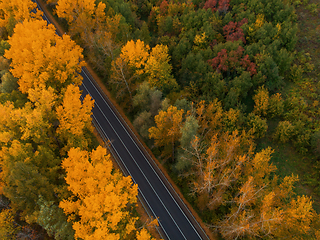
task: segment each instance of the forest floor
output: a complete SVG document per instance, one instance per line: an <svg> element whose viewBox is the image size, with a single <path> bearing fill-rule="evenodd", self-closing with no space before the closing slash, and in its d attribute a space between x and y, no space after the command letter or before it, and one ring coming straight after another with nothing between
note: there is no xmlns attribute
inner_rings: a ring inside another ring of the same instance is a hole
<svg viewBox="0 0 320 240"><path fill-rule="evenodd" d="M320 175L314 171L320 171L313 164L311 152L309 156L299 154L291 144L284 144L280 145L273 142L271 134L275 126L275 122L269 122L269 134L258 143L258 150L269 146L273 148L275 151L272 156L272 163L278 167L278 175L282 178L293 174L299 176L299 181L296 185L296 193L300 195L306 195L311 196L314 202L314 209L320 214L320 191L310 183L317 180L313 177ZM298 41L296 47L297 52L303 51L310 54L312 60L312 64L314 64L314 70L304 77L312 78L318 83L320 79L320 5L318 0L310 0L308 4L298 6L296 11L298 19ZM310 6L312 4L317 4L318 13L311 13ZM291 87L289 83L287 87L290 91Z"/></svg>

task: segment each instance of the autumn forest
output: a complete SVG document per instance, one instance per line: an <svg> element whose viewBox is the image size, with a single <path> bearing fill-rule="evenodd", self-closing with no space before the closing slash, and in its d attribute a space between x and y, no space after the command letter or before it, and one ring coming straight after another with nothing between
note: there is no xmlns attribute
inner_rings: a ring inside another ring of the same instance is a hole
<svg viewBox="0 0 320 240"><path fill-rule="evenodd" d="M43 20L42 13L31 0L0 0L0 239L93 239L156 239L153 229L158 225L157 220L143 221L137 207L138 186L133 184L130 176L124 177L114 164L108 150L100 145L90 118L95 101L88 95L83 99L79 86L82 82L81 67L90 65L142 140L201 219L212 239L320 239L320 115L319 52L309 53L303 45L301 16L308 16L312 20L319 18L320 6L313 0L45 0L41 1L66 34L58 36L54 26ZM318 31L314 44L320 44L320 21Z"/></svg>

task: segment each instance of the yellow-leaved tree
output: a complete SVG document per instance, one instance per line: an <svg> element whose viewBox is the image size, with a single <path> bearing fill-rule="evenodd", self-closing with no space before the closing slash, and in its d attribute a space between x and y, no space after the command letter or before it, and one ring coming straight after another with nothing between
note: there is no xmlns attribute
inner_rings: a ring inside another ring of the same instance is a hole
<svg viewBox="0 0 320 240"><path fill-rule="evenodd" d="M170 61L170 57L168 53L168 47L164 45L160 44L155 46L151 51L150 55L147 61L145 68L145 72L147 76L148 81L151 87L156 87L160 90L164 92L169 92L176 88L178 85L176 81L171 74L172 68L169 62Z"/></svg>
<svg viewBox="0 0 320 240"><path fill-rule="evenodd" d="M138 190L137 185L133 184L130 176L126 177L122 176L118 171L114 171L111 160L105 149L100 146L92 152L82 151L78 148L71 148L68 154L68 158L63 160L62 165L67 174L65 178L68 185L68 190L72 192L72 197L66 200L60 201L60 206L69 217L69 220L73 222L73 228L75 231L75 238L91 240L102 239L126 239L137 232L135 224L138 218L131 215L130 210L136 205ZM151 239L144 237L146 233L144 229L143 232L137 233L139 239Z"/></svg>
<svg viewBox="0 0 320 240"><path fill-rule="evenodd" d="M143 73L143 69L147 60L149 56L148 52L150 48L148 44L147 46L143 41L139 40L135 42L132 40L127 42L125 46L122 47L120 57L121 58L125 60L130 68L131 68L139 75Z"/></svg>
<svg viewBox="0 0 320 240"><path fill-rule="evenodd" d="M106 6L101 0L97 5L95 0L58 0L56 8L56 12L59 18L65 18L69 25L69 34L81 42L81 45L88 50L88 60L102 73L106 75L109 74L111 60L114 60L114 51L119 47L116 39L119 32L120 21L123 15L119 14L111 15L106 16L105 11Z"/></svg>
<svg viewBox="0 0 320 240"><path fill-rule="evenodd" d="M5 52L5 57L8 59L12 59L11 67L12 67L11 71L14 77L18 78L19 90L23 93L27 93L30 88L35 88L43 84L47 87L50 86L58 93L60 93L62 88L64 88L71 83L77 86L81 84L82 78L79 73L84 63L82 60L82 49L73 42L67 34L60 38L57 34L56 35L54 26L50 24L43 20L35 20L31 21L25 21L16 25L15 32L13 36L9 38L10 49Z"/></svg>
<svg viewBox="0 0 320 240"><path fill-rule="evenodd" d="M87 140L84 134L84 129L92 129L91 120L92 109L95 101L91 99L90 95L87 95L84 99L82 103L80 99L81 94L78 86L70 85L67 88L63 98L63 102L62 105L58 106L56 110L57 114L57 118L59 121L59 126L57 132L61 138L67 141L69 146L76 146L73 144L81 139L80 146L87 146Z"/></svg>
<svg viewBox="0 0 320 240"><path fill-rule="evenodd" d="M0 0L0 27L5 27L10 35L12 34L12 31L16 23L22 22L25 20L37 19L41 19L42 13L41 11L31 11L35 9L36 9L37 4L30 0Z"/></svg>
<svg viewBox="0 0 320 240"><path fill-rule="evenodd" d="M126 43L121 49L121 55L111 63L112 71L110 79L113 84L115 84L118 90L117 97L122 97L127 90L132 99L132 92L135 88L136 82L135 80L142 74L144 73L144 67L147 60L149 56L148 50L150 49L148 45L145 45L144 41L138 40L135 42L132 40Z"/></svg>
<svg viewBox="0 0 320 240"><path fill-rule="evenodd" d="M106 20L104 11L106 6L100 1L96 7L95 0L59 0L56 7L56 11L57 15L61 18L65 18L70 26L70 33L73 37L73 35L80 34L82 39L84 40L89 37L93 32L92 30L102 26L103 22Z"/></svg>
<svg viewBox="0 0 320 240"><path fill-rule="evenodd" d="M174 106L170 106L166 111L160 111L156 117L155 115L155 120L156 126L149 129L149 138L155 138L155 145L159 147L164 147L162 154L165 157L171 156L174 160L174 150L175 142L179 140L181 136L180 128L182 127L182 123L184 110L183 109L179 110Z"/></svg>
<svg viewBox="0 0 320 240"><path fill-rule="evenodd" d="M14 221L14 213L9 209L3 209L0 213L0 238L3 240L11 240L16 239L16 236L20 228Z"/></svg>

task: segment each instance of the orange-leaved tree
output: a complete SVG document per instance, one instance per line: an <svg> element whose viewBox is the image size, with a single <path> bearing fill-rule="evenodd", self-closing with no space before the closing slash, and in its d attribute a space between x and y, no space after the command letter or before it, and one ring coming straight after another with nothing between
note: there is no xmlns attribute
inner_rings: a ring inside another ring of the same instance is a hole
<svg viewBox="0 0 320 240"><path fill-rule="evenodd" d="M195 137L191 144L191 160L193 163L195 176L197 176L196 180L193 182L192 193L197 194L200 200L198 204L203 210L206 206L210 209L216 209L224 200L223 195L231 189L233 188L233 185L240 177L244 167L249 160L249 156L251 154L251 146L242 146L244 136L240 135L235 131L231 134L225 133L220 136L216 133L210 141L208 146L204 147L205 143L197 137ZM249 149L247 154L242 153L244 148Z"/></svg>
<svg viewBox="0 0 320 240"><path fill-rule="evenodd" d="M61 201L60 206L69 217L69 220L73 222L73 228L75 231L75 238L88 239L125 239L135 234L137 217L133 216L130 212L137 202L137 198L138 190L137 185L133 184L130 176L126 177L122 176L118 171L113 171L112 162L105 149L100 146L91 152L82 151L78 148L71 148L68 154L68 158L64 159L61 166L66 170L66 175L65 179L68 185L68 189L73 194L69 199ZM139 239L148 239L143 237L144 231L139 234Z"/></svg>
<svg viewBox="0 0 320 240"><path fill-rule="evenodd" d="M199 123L200 128L199 129L199 134L205 137L209 141L214 136L217 131L225 131L232 132L237 129L237 126L240 126L242 119L242 115L240 110L231 108L227 111L223 110L222 103L217 99L213 99L215 100L208 102L210 103L205 103L205 101L201 101L197 104L196 109L196 117Z"/></svg>
<svg viewBox="0 0 320 240"><path fill-rule="evenodd" d="M82 79L79 73L84 63L82 60L82 51L80 47L66 35L59 37L55 32L55 27L43 20L35 20L33 21L25 21L16 25L15 32L13 36L9 38L10 49L5 52L5 57L12 60L11 67L12 67L11 71L14 77L18 78L19 90L23 93L27 93L30 88L35 88L43 83L46 87L51 86L59 94L63 88L72 83L78 86L81 84Z"/></svg>
<svg viewBox="0 0 320 240"><path fill-rule="evenodd" d="M170 106L166 111L160 111L156 117L155 115L155 120L156 126L149 129L149 138L155 138L155 145L159 147L164 147L162 154L164 158L171 156L174 160L174 152L175 142L181 138L181 132L180 130L182 126L183 117L184 109L179 110L174 106Z"/></svg>
<svg viewBox="0 0 320 240"><path fill-rule="evenodd" d="M20 229L20 226L14 222L14 213L9 209L3 209L0 213L0 238L3 240L7 240L16 239L17 234Z"/></svg>
<svg viewBox="0 0 320 240"><path fill-rule="evenodd" d="M200 209L204 211L214 210L223 211L224 213L220 218L207 225L219 231L222 236L226 239L259 238L271 238L282 239L286 237L293 239L304 239L304 236L315 237L316 232L312 226L319 218L312 207L312 202L310 198L305 196L294 197L294 184L298 178L294 176L286 177L280 181L275 173L276 167L270 161L272 152L271 148L264 149L256 153L253 152L253 148L245 133L238 135L236 131L231 134L226 133L214 135L209 144L196 137L193 141L190 153L195 179L192 183L191 190L198 198L197 202Z"/></svg>
<svg viewBox="0 0 320 240"><path fill-rule="evenodd" d="M93 109L94 102L88 94L84 99L82 103L80 99L81 93L79 87L71 84L67 88L63 98L63 102L62 105L58 106L56 110L57 112L57 118L59 121L59 126L57 132L61 138L66 140L68 143L68 145L74 146L72 142L79 141L72 138L81 139L80 144L75 146L85 146L87 145L87 141L84 135L85 129L92 129L91 121L92 107Z"/></svg>
<svg viewBox="0 0 320 240"><path fill-rule="evenodd" d="M0 0L0 27L5 27L10 35L12 35L15 24L20 22L20 23L24 21L25 20L37 19L41 19L42 13L41 11L31 11L36 9L37 4L30 0Z"/></svg>
<svg viewBox="0 0 320 240"><path fill-rule="evenodd" d="M101 28L103 23L106 19L104 9L105 11L105 3L100 2L96 7L95 0L59 0L56 7L56 11L57 15L61 18L65 18L70 26L70 31L71 35L80 34L82 39L86 39L93 33L93 29L99 27Z"/></svg>

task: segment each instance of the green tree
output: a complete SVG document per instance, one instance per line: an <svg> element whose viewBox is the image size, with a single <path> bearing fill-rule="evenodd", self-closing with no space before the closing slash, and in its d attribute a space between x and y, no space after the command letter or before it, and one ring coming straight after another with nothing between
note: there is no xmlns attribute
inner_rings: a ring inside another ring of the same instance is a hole
<svg viewBox="0 0 320 240"><path fill-rule="evenodd" d="M6 72L1 78L0 92L5 93L10 93L14 90L16 90L18 89L18 85L17 83L18 79L13 77L11 73L10 72Z"/></svg>
<svg viewBox="0 0 320 240"><path fill-rule="evenodd" d="M247 125L249 128L250 133L254 135L256 138L260 138L264 137L267 131L268 127L266 119L261 118L260 116L256 115L253 113L249 113L247 117Z"/></svg>
<svg viewBox="0 0 320 240"><path fill-rule="evenodd" d="M146 111L151 113L153 117L158 114L158 110L159 110L161 106L162 96L162 92L158 90L154 87L150 87L150 84L146 81L139 85L137 92L133 98L133 106L139 110L137 111Z"/></svg>
<svg viewBox="0 0 320 240"><path fill-rule="evenodd" d="M193 115L187 117L185 122L183 126L181 128L181 138L179 139L181 148L182 148L182 152L181 149L178 153L177 162L175 166L178 170L183 170L191 165L190 157L191 145L192 142L197 135L199 127L198 121Z"/></svg>
<svg viewBox="0 0 320 240"><path fill-rule="evenodd" d="M292 123L288 121L280 121L276 129L276 131L273 137L276 140L280 141L281 143L285 143L289 141L290 141L291 137L293 137L294 133L294 129L295 129L294 125L292 125Z"/></svg>
<svg viewBox="0 0 320 240"><path fill-rule="evenodd" d="M3 190L5 196L10 199L13 208L17 210L22 210L21 216L30 223L36 222L38 212L37 201L40 194L47 200L54 200L54 184L60 176L57 171L59 168L55 156L52 156L53 153L49 150L45 151L41 146L35 152L31 144L24 144L14 140L10 147L3 147L1 153L2 180L5 184Z"/></svg>
<svg viewBox="0 0 320 240"><path fill-rule="evenodd" d="M49 236L54 237L54 239L59 240L73 240L74 238L74 230L72 229L72 225L71 223L67 221L67 218L62 209L52 202L45 201L43 198L39 198L38 203L40 209L37 221L37 223L45 229Z"/></svg>
<svg viewBox="0 0 320 240"><path fill-rule="evenodd" d="M135 118L133 122L133 126L137 129L139 133L143 138L148 139L149 134L148 129L152 127L153 123L152 119L152 115L151 112L143 111L144 112L140 112Z"/></svg>

